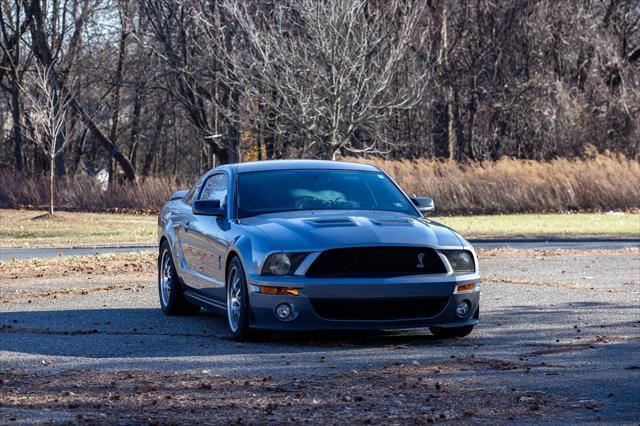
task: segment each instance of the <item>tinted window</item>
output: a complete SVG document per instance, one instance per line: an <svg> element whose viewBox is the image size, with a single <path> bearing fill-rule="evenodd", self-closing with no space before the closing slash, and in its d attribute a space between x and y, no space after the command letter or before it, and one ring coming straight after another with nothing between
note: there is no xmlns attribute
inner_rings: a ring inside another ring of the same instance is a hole
<svg viewBox="0 0 640 426"><path fill-rule="evenodd" d="M394 211L416 215L408 200L384 174L379 172L330 170L279 170L275 171L244 173L238 174L238 217L247 217L267 213L282 211L315 210L375 210Z"/></svg>
<svg viewBox="0 0 640 426"><path fill-rule="evenodd" d="M183 202L189 205L190 205L196 192L197 188L197 183L195 186L190 189L183 200Z"/></svg>
<svg viewBox="0 0 640 426"><path fill-rule="evenodd" d="M226 205L226 199L228 187L228 178L226 174L216 174L208 178L204 184L203 188L198 199L201 200L220 200L220 206Z"/></svg>

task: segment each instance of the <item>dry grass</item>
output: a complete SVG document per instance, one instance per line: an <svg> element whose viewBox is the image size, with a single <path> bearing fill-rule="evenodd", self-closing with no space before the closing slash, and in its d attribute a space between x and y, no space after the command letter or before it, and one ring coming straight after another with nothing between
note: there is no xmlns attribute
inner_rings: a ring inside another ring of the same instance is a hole
<svg viewBox="0 0 640 426"><path fill-rule="evenodd" d="M491 237L500 236L519 237L552 236L562 237L581 236L621 236L640 237L640 213L629 213L615 212L613 213L581 213L559 214L533 214L489 215L457 216L436 217L433 219L448 226L467 237Z"/></svg>
<svg viewBox="0 0 640 426"><path fill-rule="evenodd" d="M546 163L506 158L496 162L473 163L465 165L424 159L397 161L373 159L348 159L377 165L387 172L410 194L417 194L434 198L440 214L453 215L537 212L628 210L640 208L640 162L620 156L599 155L589 159L557 159ZM148 178L133 184L118 185L106 192L101 191L93 180L87 176L60 179L57 185L57 205L63 209L85 211L105 211L134 210L156 212L172 192L188 187L194 179L187 179L185 184L169 178ZM48 183L46 178L31 178L0 172L0 207L17 208L44 208L48 202Z"/></svg>
<svg viewBox="0 0 640 426"><path fill-rule="evenodd" d="M102 191L94 179L85 175L66 177L56 181L56 209L100 212L109 211L122 211L155 212L162 206L173 192L188 187L191 183L182 185L174 179L168 178L153 178L141 179L134 184L127 183L116 185L110 190ZM0 176L0 207L13 208L44 208L48 206L49 194L48 177L26 177L2 172Z"/></svg>
<svg viewBox="0 0 640 426"><path fill-rule="evenodd" d="M23 210L9 210L1 209L0 214L0 247L32 247L85 246L151 244L156 241L157 217L148 215L95 213L63 212L57 212L51 216L41 211Z"/></svg>
<svg viewBox="0 0 640 426"><path fill-rule="evenodd" d="M414 194L433 197L439 212L446 215L576 211L601 211L634 209L640 207L640 162L622 157L607 155L600 155L590 159L557 159L546 163L506 158L495 162L473 163L467 165L423 159L398 161L390 161L374 159L349 159L376 165L391 175L408 194Z"/></svg>
<svg viewBox="0 0 640 426"><path fill-rule="evenodd" d="M157 217L153 215L141 214L69 212L56 212L53 216L45 215L41 211L0 209L0 248L15 247L53 247L156 244ZM640 236L640 213L619 213L613 214L591 213L580 214L552 214L434 217L435 220L451 227L467 237L558 236Z"/></svg>

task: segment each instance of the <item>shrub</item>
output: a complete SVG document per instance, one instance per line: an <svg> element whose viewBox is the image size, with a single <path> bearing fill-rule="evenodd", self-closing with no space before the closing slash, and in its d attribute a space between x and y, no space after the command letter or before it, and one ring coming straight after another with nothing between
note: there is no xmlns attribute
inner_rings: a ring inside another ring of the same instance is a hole
<svg viewBox="0 0 640 426"><path fill-rule="evenodd" d="M463 165L453 162L441 162L423 159L398 161L350 159L376 165L387 172L410 195L430 196L435 200L438 214L479 214L576 211L595 211L637 208L640 204L640 162L620 156L599 155L589 159L558 159L546 162L505 158L495 162L480 162Z"/></svg>
<svg viewBox="0 0 640 426"><path fill-rule="evenodd" d="M116 211L121 210L132 211L157 211L173 192L181 188L175 179L158 177L148 178L132 183L125 183L117 185L106 191L102 191L99 184L91 176L81 175L72 177L64 177L56 181L55 189L56 193L56 208L64 210L91 211ZM49 191L46 177L34 177L18 176L8 173L0 173L0 206L8 208L41 208L48 205L48 197Z"/></svg>
<svg viewBox="0 0 640 426"><path fill-rule="evenodd" d="M505 213L620 210L640 207L640 162L620 156L598 155L588 159L558 159L548 162L541 162L506 158L495 162L483 162L463 164L422 159L397 161L373 159L347 159L376 165L387 172L410 195L430 196L435 199L438 214L486 214ZM59 178L56 185L56 198L60 209L86 211L115 211L120 210L157 211L175 190L187 188L190 184L183 184L171 178L157 177L142 179L135 183L115 185L112 189L102 192L95 180L88 176ZM0 173L0 208L44 208L48 202L48 185L46 177L17 176L9 173Z"/></svg>

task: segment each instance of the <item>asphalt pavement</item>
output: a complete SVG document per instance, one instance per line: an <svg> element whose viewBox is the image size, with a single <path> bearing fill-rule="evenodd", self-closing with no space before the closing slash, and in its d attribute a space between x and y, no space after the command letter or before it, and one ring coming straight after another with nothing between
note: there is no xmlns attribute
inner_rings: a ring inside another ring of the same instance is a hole
<svg viewBox="0 0 640 426"><path fill-rule="evenodd" d="M477 249L498 249L502 248L525 249L575 249L579 250L596 249L604 249L611 250L632 247L640 247L640 239L634 238L557 238L533 237L535 238L512 238L508 239L494 238L469 239L470 243ZM157 250L156 245L132 245L130 246L100 246L90 247L86 246L70 247L26 248L0 248L0 261L14 259L50 258L61 255L66 256L76 256L125 252L145 252Z"/></svg>
<svg viewBox="0 0 640 426"><path fill-rule="evenodd" d="M225 319L206 312L192 317L167 317L158 308L157 289L153 273L120 276L100 275L71 275L58 278L0 278L0 370L23 371L29 374L51 374L66 370L132 371L139 370L196 372L200 374L236 377L271 375L278 378L328 377L341 372L366 371L390 365L444 365L471 358L495 367L442 374L444 380L471 378L488 387L498 386L567 397L579 404L599 407L580 411L580 416L566 420L570 423L583 421L637 424L640 419L640 258L636 253L605 255L596 252L586 255L488 258L481 260L482 288L481 323L467 339L437 340L425 329L396 331L325 333L279 333L269 342L238 344L228 340Z"/></svg>

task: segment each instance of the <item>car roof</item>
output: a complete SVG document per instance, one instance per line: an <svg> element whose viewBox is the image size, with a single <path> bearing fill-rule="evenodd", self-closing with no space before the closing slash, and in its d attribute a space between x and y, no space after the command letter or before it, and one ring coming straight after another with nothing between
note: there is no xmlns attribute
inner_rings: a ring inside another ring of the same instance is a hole
<svg viewBox="0 0 640 426"><path fill-rule="evenodd" d="M315 160L270 160L266 161L258 161L233 164L227 166L235 167L238 173L278 170L307 169L346 170L363 171L380 171L377 167L370 165L358 163L337 161Z"/></svg>

